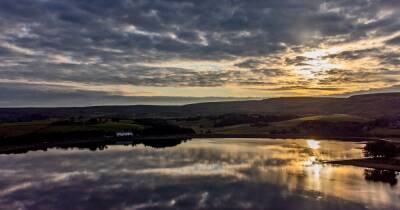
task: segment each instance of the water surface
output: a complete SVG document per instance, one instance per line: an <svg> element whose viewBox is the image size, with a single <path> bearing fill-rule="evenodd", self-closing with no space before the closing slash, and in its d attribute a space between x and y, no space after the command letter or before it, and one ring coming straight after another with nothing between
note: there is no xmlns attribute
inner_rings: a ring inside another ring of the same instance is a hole
<svg viewBox="0 0 400 210"><path fill-rule="evenodd" d="M397 184L398 175L393 172L385 172L348 166L338 166L323 163L322 161L363 157L362 144L353 142L301 140L237 139L195 139L173 147L163 148L154 148L142 145L130 146L108 146L100 151L94 151L78 149L50 149L46 151L34 151L23 154L0 155L0 209L186 209L286 209L290 210L331 209L400 209L400 188Z"/></svg>

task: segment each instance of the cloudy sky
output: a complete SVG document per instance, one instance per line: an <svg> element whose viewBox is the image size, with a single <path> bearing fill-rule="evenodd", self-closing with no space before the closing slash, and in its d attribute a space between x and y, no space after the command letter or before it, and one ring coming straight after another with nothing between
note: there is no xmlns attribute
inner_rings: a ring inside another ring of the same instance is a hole
<svg viewBox="0 0 400 210"><path fill-rule="evenodd" d="M392 0L217 0L44 0L0 0L0 106L43 105L58 105L71 101L76 102L90 100L90 104L129 103L130 99L146 96L217 97L256 97L346 95L356 93L395 91L400 90L400 0Z"/></svg>

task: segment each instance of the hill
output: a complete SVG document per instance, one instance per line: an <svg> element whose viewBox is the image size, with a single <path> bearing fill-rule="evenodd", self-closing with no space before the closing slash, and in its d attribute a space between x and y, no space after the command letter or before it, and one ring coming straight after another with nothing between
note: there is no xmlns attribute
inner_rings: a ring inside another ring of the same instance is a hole
<svg viewBox="0 0 400 210"><path fill-rule="evenodd" d="M373 94L352 96L347 98L321 97L293 97L273 98L261 100L238 101L228 102L216 102L192 104L179 106L163 106L145 105L123 106L107 106L52 108L0 108L0 122L24 121L41 120L50 118L89 117L105 117L138 118L174 118L217 115L232 113L255 114L308 116L321 115L343 114L369 118L376 118L386 116L395 116L400 115L400 93L383 93L379 94Z"/></svg>

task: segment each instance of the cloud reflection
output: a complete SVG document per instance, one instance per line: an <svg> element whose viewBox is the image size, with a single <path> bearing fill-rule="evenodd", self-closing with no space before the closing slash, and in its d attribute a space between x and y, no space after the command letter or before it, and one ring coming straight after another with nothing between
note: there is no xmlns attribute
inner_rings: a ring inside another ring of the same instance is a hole
<svg viewBox="0 0 400 210"><path fill-rule="evenodd" d="M340 167L321 164L321 160L362 157L362 152L357 144L349 142L320 141L318 150L309 149L308 140L266 140L210 139L208 140L195 140L167 149L154 149L141 145L134 147L110 146L106 150L97 152L51 149L47 152L32 152L21 155L0 155L0 163L5 173L0 173L0 200L0 207L7 209L159 209L297 209L375 209L387 209L400 208L398 186L381 185L377 182L368 182L362 169L345 166Z"/></svg>

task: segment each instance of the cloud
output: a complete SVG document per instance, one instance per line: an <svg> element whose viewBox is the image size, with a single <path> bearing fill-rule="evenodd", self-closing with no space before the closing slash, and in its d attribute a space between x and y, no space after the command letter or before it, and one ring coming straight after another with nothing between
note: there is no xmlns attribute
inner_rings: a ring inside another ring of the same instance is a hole
<svg viewBox="0 0 400 210"><path fill-rule="evenodd" d="M256 68L260 65L265 63L264 62L259 60L251 59L249 59L244 61L243 62L237 63L234 65L241 68Z"/></svg>
<svg viewBox="0 0 400 210"><path fill-rule="evenodd" d="M359 71L355 71L343 69L333 69L322 73L325 76L319 80L319 84L324 85L332 85L346 83L360 83L358 84L367 83L382 82L391 85L398 83L400 81L398 77L400 75L400 71L396 70L382 69L366 69Z"/></svg>
<svg viewBox="0 0 400 210"><path fill-rule="evenodd" d="M336 53L320 56L321 59L339 61L352 61L368 57L378 61L382 68L396 69L400 64L398 57L398 39L400 8L398 1L390 0L363 1L329 0L308 1L304 0L260 1L253 0L243 1L220 0L217 5L211 0L135 1L131 0L101 1L76 0L64 1L49 0L45 1L11 0L1 0L0 5L0 77L9 80L25 80L51 82L75 82L85 84L104 84L155 87L225 87L228 93L233 84L236 87L262 85L284 80L301 80L298 75L292 73L305 66L313 71L323 65L316 58L308 57L303 53L328 46L353 45ZM366 46L361 50L359 41L372 44L381 37L391 37L377 42L393 47L379 46ZM163 66L165 62L193 64L193 67ZM230 63L222 67L214 68L213 63ZM205 61L211 64L199 66L194 64ZM153 64L152 69L145 64Z"/></svg>
<svg viewBox="0 0 400 210"><path fill-rule="evenodd" d="M264 75L267 76L272 77L283 76L288 75L288 72L284 70L280 69L271 69L265 68L262 68L258 69L253 69L253 72L259 73Z"/></svg>
<svg viewBox="0 0 400 210"><path fill-rule="evenodd" d="M4 156L0 160L3 171L18 168L18 175L11 173L0 173L1 198L0 205L12 209L73 209L77 206L83 209L133 209L137 208L152 209L241 209L245 208L258 209L297 209L305 204L304 209L310 209L309 206L318 207L312 209L365 209L364 205L358 203L360 197L355 197L354 202L347 197L354 191L348 190L338 198L336 189L305 185L305 189L298 187L292 188L293 184L301 183L305 176L317 178L318 174L313 170L314 166L320 166L320 162L306 164L314 154L301 143L285 140L280 142L262 141L229 140L227 141L197 141L187 142L177 147L161 150L155 150L141 146L130 147L111 146L104 151L97 152L74 149L53 149L46 152L32 152L28 155L12 156ZM396 201L397 195L386 192L385 196ZM322 156L333 148L320 147ZM335 145L336 151L344 147ZM347 178L354 177L354 174L348 174ZM357 178L363 179L361 172ZM324 199L314 199L324 195ZM277 166L283 170L276 170ZM382 206L378 203L377 208Z"/></svg>
<svg viewBox="0 0 400 210"><path fill-rule="evenodd" d="M349 50L343 51L339 53L336 53L325 56L325 58L337 59L352 60L358 59L365 58L369 56L373 56L382 53L382 51L377 48L368 48L370 49L353 50Z"/></svg>
<svg viewBox="0 0 400 210"><path fill-rule="evenodd" d="M396 45L400 45L400 36L393 38L387 41L386 42L386 43Z"/></svg>
<svg viewBox="0 0 400 210"><path fill-rule="evenodd" d="M282 91L299 90L309 90L326 91L338 91L343 90L343 88L333 87L316 87L298 86L282 86L284 87L268 88L248 88L252 90L263 91Z"/></svg>
<svg viewBox="0 0 400 210"><path fill-rule="evenodd" d="M320 10L324 3L318 1L311 3L306 1L302 2L287 0L278 3L270 2L248 1L234 4L229 1L221 1L219 5L215 6L212 1L172 1L168 4L158 1L115 1L111 4L99 2L95 4L85 1L51 1L28 3L22 0L14 1L7 0L2 2L2 14L7 15L9 26L15 28L22 27L29 28L29 34L34 34L35 38L18 38L11 41L28 47L45 49L49 51L67 51L87 56L96 53L90 50L90 46L107 47L116 48L133 54L133 58L139 53L151 60L148 51L156 50L159 57L172 56L210 59L212 55L217 59L228 57L244 55L266 55L284 49L279 43L294 44L301 44L308 39L318 39L324 36L333 36L350 33L355 24L353 18L348 18L340 12L324 12ZM353 7L363 7L359 4L351 5L330 2L330 7L339 7L345 11ZM100 56L116 59L112 54L104 54ZM131 27L136 29L127 34L125 29ZM376 9L379 5L374 3L369 10ZM320 34L320 37L306 36L313 33ZM165 56L164 52L173 53Z"/></svg>
<svg viewBox="0 0 400 210"><path fill-rule="evenodd" d="M297 56L293 58L286 58L285 60L285 64L288 65L303 66L305 66L310 65L304 62L308 61L312 59L304 56Z"/></svg>

